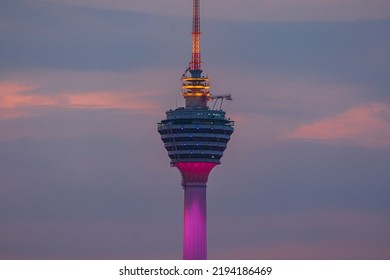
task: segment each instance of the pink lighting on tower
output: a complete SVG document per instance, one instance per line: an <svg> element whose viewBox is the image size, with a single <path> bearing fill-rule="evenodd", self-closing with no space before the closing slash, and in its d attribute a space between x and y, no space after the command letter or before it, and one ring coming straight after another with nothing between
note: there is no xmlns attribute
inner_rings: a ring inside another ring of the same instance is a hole
<svg viewBox="0 0 390 280"><path fill-rule="evenodd" d="M206 204L206 186L200 186L196 187L186 187L184 191L184 227L183 250L183 260L196 260L207 259L207 247Z"/></svg>
<svg viewBox="0 0 390 280"><path fill-rule="evenodd" d="M211 171L217 164L213 162L179 162L174 165L181 171L183 182L182 180L183 187L188 186L191 184L195 184L196 185L198 183L202 184L206 184L208 179L209 174Z"/></svg>
<svg viewBox="0 0 390 280"><path fill-rule="evenodd" d="M182 181L182 185L184 189L184 227L183 250L183 259L191 260L207 259L207 232L206 201L206 185L210 171L218 164L210 162L182 162L175 165L181 172L183 180Z"/></svg>

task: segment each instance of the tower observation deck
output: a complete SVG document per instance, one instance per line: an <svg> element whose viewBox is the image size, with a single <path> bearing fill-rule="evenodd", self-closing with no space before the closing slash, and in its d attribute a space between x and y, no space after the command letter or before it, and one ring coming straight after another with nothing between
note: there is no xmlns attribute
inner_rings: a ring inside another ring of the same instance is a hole
<svg viewBox="0 0 390 280"><path fill-rule="evenodd" d="M234 122L227 118L224 110L211 110L206 103L211 100L209 77L202 75L200 55L200 0L193 0L192 58L188 68L182 78L182 87L181 94L185 100L185 107L180 107L166 112L166 118L158 124L158 131L170 158L171 166L177 167L182 175L182 184L184 191L184 226L183 259L207 259L206 209L206 185L209 174L214 167L219 164L233 131Z"/></svg>

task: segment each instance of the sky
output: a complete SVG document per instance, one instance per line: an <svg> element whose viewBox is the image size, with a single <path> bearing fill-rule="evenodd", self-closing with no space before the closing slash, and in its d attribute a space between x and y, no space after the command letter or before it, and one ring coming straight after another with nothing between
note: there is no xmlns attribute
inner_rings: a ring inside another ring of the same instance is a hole
<svg viewBox="0 0 390 280"><path fill-rule="evenodd" d="M164 118L166 111L184 103L180 93L180 78L190 60L192 1L172 0L159 1L143 0L1 0L0 9L0 259L181 259L182 253L183 191L180 185L180 173L169 165L169 159L157 130L157 123ZM234 101L223 104L228 116L235 121L235 131L219 166L213 170L208 183L208 258L213 259L390 259L390 2L386 0L211 0L202 2L202 68L210 77L213 94L232 94Z"/></svg>

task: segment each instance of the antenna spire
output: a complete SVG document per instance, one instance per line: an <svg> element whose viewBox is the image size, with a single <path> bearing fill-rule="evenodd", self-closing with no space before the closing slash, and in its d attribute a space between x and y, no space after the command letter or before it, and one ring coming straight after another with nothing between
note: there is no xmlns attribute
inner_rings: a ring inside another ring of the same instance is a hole
<svg viewBox="0 0 390 280"><path fill-rule="evenodd" d="M200 0L193 0L193 15L192 38L192 58L188 68L183 75L181 80L182 82L182 95L185 99L185 108L198 109L207 109L207 101L209 101L211 96L210 93L210 86L209 79L202 75L200 53L200 34L201 36L200 27ZM187 76L188 71L191 73Z"/></svg>
<svg viewBox="0 0 390 280"><path fill-rule="evenodd" d="M201 70L200 46L200 34L201 36L200 27L200 0L193 0L193 16L192 37L192 59L190 63L190 70L193 71Z"/></svg>

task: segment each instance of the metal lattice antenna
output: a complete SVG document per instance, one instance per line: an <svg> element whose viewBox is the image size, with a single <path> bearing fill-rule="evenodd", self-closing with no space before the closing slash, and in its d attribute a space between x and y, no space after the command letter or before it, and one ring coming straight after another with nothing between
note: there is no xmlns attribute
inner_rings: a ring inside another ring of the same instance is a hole
<svg viewBox="0 0 390 280"><path fill-rule="evenodd" d="M190 70L201 70L200 46L200 34L201 36L200 27L200 0L193 0L193 16L192 37L192 59L190 65Z"/></svg>

